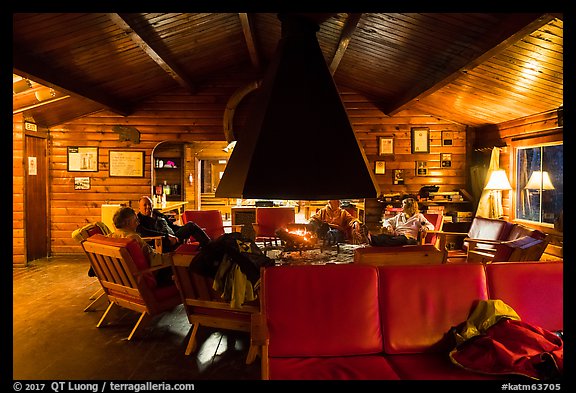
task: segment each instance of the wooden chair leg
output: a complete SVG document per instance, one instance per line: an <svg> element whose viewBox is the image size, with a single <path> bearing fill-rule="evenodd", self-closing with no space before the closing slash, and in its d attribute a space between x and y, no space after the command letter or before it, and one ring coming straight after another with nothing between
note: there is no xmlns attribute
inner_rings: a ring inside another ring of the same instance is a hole
<svg viewBox="0 0 576 393"><path fill-rule="evenodd" d="M269 363L268 354L268 349L267 345L265 345L261 347L261 376L262 380L269 380L269 366L268 361Z"/></svg>
<svg viewBox="0 0 576 393"><path fill-rule="evenodd" d="M143 312L140 316L136 324L127 338L128 341L132 339L136 334L138 330L145 326L150 319L150 315L146 312Z"/></svg>
<svg viewBox="0 0 576 393"><path fill-rule="evenodd" d="M248 365L254 362L256 358L259 354L259 348L257 345L251 344L249 348L249 349L246 360L246 364Z"/></svg>
<svg viewBox="0 0 576 393"><path fill-rule="evenodd" d="M97 327L99 328L103 323L109 312L112 308L114 305L115 304L111 302L105 311L103 315L99 321L96 326Z"/></svg>
<svg viewBox="0 0 576 393"><path fill-rule="evenodd" d="M104 292L105 291L101 288L100 287L97 291L92 294L89 298L89 300L93 300L97 298L101 297L101 296Z"/></svg>
<svg viewBox="0 0 576 393"><path fill-rule="evenodd" d="M185 355L189 355L196 350L196 335L199 327L199 323L195 323L192 327L191 335L189 340L185 351Z"/></svg>
<svg viewBox="0 0 576 393"><path fill-rule="evenodd" d="M91 311L92 311L93 307L99 300L105 296L105 294L103 291L84 309L84 312Z"/></svg>

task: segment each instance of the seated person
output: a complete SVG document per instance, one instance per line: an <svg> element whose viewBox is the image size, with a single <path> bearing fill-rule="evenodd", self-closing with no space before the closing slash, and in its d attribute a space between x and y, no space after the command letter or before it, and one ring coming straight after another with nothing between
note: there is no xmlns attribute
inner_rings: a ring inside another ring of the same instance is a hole
<svg viewBox="0 0 576 393"><path fill-rule="evenodd" d="M158 269L155 273L158 286L166 286L172 284L172 270L170 267L171 254L162 254L158 253L145 241L144 241L136 231L139 224L138 218L134 210L130 207L122 207L115 212L113 218L113 222L117 230L106 236L113 238L123 238L136 239L141 248L144 255L149 261L150 267L166 264L168 268Z"/></svg>
<svg viewBox="0 0 576 393"><path fill-rule="evenodd" d="M151 198L147 196L142 196L139 201L139 209L138 218L140 222L136 230L138 234L145 237L150 236L163 236L162 246L163 250L174 251L180 245L188 240L191 236L200 243L201 248L208 244L211 240L204 230L195 223L189 222L182 226L179 226L173 223L163 214L159 212L153 211Z"/></svg>
<svg viewBox="0 0 576 393"><path fill-rule="evenodd" d="M350 234L354 243L368 243L365 234L364 236L365 227L358 218L354 218L346 209L340 209L340 200L329 200L326 206L320 209L311 217L307 226L309 231L316 234L318 238L327 240L329 244L334 244L342 242L346 239L348 233Z"/></svg>
<svg viewBox="0 0 576 393"><path fill-rule="evenodd" d="M410 244L417 244L418 235L421 231L424 237L427 230L434 230L434 225L428 221L424 215L419 212L418 203L414 198L405 198L402 202L403 211L395 216L384 221L383 226L385 233L375 235L375 234L368 233L369 244L373 246L396 246Z"/></svg>

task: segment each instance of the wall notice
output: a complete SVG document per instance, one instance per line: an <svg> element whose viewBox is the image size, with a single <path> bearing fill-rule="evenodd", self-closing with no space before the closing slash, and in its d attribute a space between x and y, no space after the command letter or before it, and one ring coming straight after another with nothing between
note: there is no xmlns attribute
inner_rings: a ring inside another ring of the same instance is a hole
<svg viewBox="0 0 576 393"><path fill-rule="evenodd" d="M28 175L37 175L37 157L28 157Z"/></svg>
<svg viewBox="0 0 576 393"><path fill-rule="evenodd" d="M144 177L144 165L145 151L123 151L111 150L109 153L109 175L112 177Z"/></svg>

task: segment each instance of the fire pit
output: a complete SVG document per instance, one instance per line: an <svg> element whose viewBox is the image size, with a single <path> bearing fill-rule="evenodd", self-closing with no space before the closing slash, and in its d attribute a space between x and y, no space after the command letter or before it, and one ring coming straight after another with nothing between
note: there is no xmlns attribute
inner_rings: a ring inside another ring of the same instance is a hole
<svg viewBox="0 0 576 393"><path fill-rule="evenodd" d="M318 239L315 234L307 230L305 224L292 224L288 229L282 228L275 231L276 235L280 238L283 243L283 252L292 252L297 251L301 253L302 251L314 249L318 249Z"/></svg>
<svg viewBox="0 0 576 393"><path fill-rule="evenodd" d="M307 251L316 250L322 253L326 250L335 249L338 255L340 251L340 244L329 244L324 240L318 238L315 233L308 231L306 224L291 224L286 228L281 228L275 231L276 236L281 239L283 245L280 255L281 258L285 257L287 252L288 253L298 252L301 257L303 251Z"/></svg>

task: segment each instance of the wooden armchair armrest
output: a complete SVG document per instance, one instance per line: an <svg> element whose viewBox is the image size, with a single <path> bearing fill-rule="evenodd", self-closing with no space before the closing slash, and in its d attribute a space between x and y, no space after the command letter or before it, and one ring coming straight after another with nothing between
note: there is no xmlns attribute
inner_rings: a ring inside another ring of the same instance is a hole
<svg viewBox="0 0 576 393"><path fill-rule="evenodd" d="M437 234L438 238L438 249L441 250L446 250L447 236L461 236L465 237L468 236L468 233L458 232L451 232L434 230L430 230L426 233L431 234L429 233Z"/></svg>
<svg viewBox="0 0 576 393"><path fill-rule="evenodd" d="M263 316L260 312L256 312L251 315L251 342L255 345L261 346L262 345L268 345L269 338L267 327Z"/></svg>
<svg viewBox="0 0 576 393"><path fill-rule="evenodd" d="M505 241L487 239L483 239L469 238L468 237L463 240L468 243L468 250L475 250L479 244L496 246L500 244L504 244L507 242Z"/></svg>
<svg viewBox="0 0 576 393"><path fill-rule="evenodd" d="M143 237L141 238L145 241L154 241L154 248L156 252L161 253L162 253L162 242L163 236L146 236L148 237Z"/></svg>
<svg viewBox="0 0 576 393"><path fill-rule="evenodd" d="M232 230L232 232L241 232L244 226L244 224L234 224L232 225L224 225L223 227L224 229L229 228L233 229Z"/></svg>

